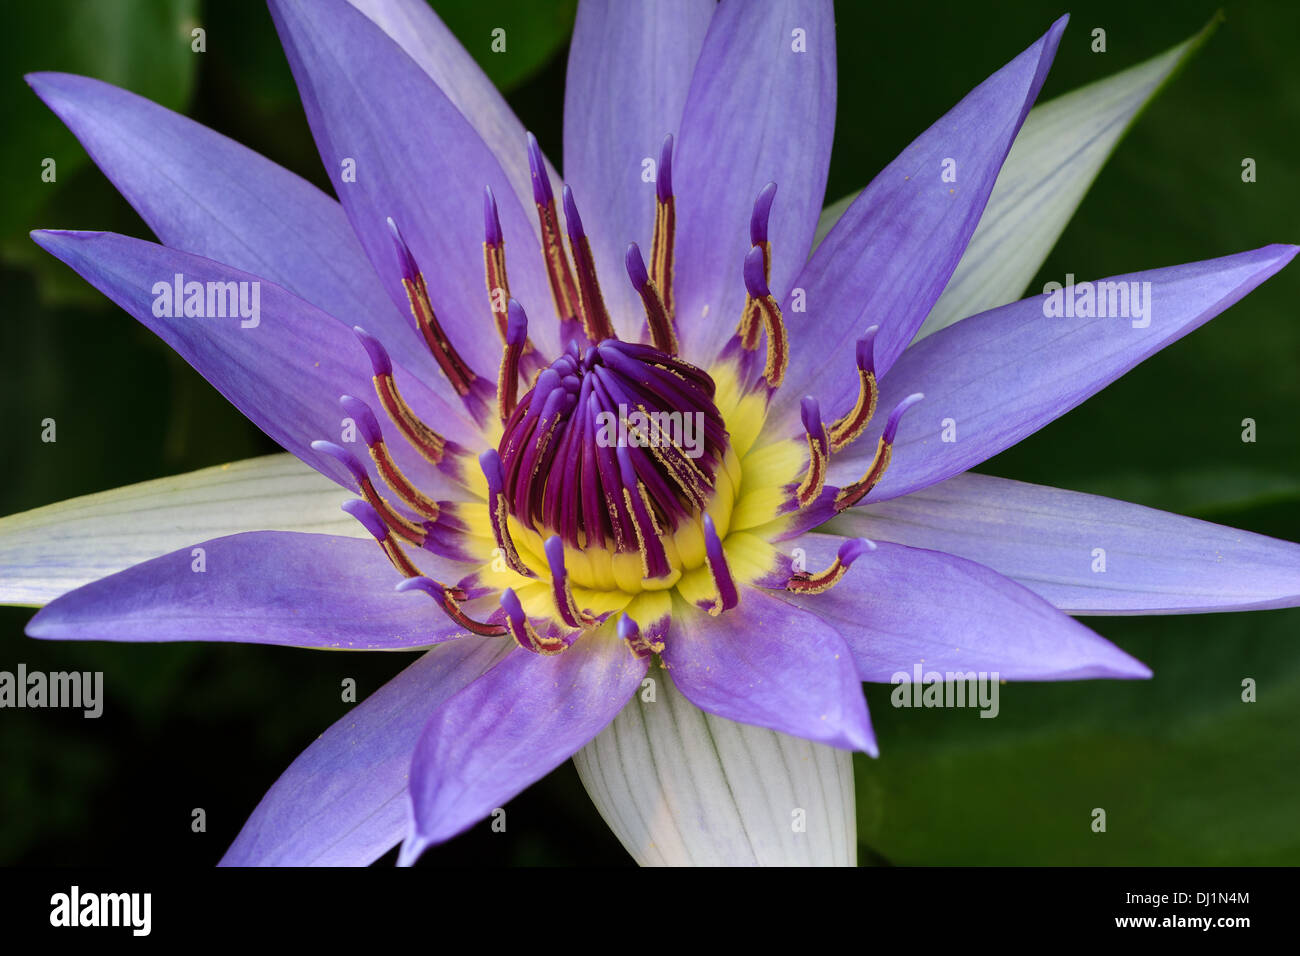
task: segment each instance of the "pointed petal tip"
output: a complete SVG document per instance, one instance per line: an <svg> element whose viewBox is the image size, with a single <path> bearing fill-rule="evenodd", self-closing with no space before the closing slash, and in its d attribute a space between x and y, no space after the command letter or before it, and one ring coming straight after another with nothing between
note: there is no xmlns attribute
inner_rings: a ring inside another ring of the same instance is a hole
<svg viewBox="0 0 1300 956"><path fill-rule="evenodd" d="M1274 251L1277 259L1282 266L1290 262L1300 250L1300 245L1285 243L1274 243L1261 248Z"/></svg>
<svg viewBox="0 0 1300 956"><path fill-rule="evenodd" d="M428 847L430 843L421 837L413 834L404 839L400 847L398 859L396 863L396 867L405 868L413 866Z"/></svg>
<svg viewBox="0 0 1300 956"><path fill-rule="evenodd" d="M1120 657L1116 660L1103 665L1106 673L1102 675L1114 679L1139 680L1150 679L1154 676L1153 670L1146 664L1134 657L1120 650Z"/></svg>
<svg viewBox="0 0 1300 956"><path fill-rule="evenodd" d="M1275 274L1288 264L1300 250L1300 245L1288 243L1270 243L1256 248L1222 257L1225 260L1239 260L1250 259L1259 262L1263 267L1264 277L1254 280L1256 285Z"/></svg>
<svg viewBox="0 0 1300 956"><path fill-rule="evenodd" d="M1150 667L1098 634L1091 633L1092 645L1072 660L1060 664L1051 671L1015 678L1004 678L1005 680L1030 681L1134 680L1151 679L1155 674Z"/></svg>
<svg viewBox="0 0 1300 956"><path fill-rule="evenodd" d="M1041 47L1039 62L1038 82L1040 90L1042 83L1055 60L1061 40L1069 21L1068 13L1055 20L1040 41ZM1026 103L1022 115L1022 122L1037 96L1037 90Z"/></svg>
<svg viewBox="0 0 1300 956"><path fill-rule="evenodd" d="M44 640L56 638L55 630L47 626L50 618L49 611L56 604L57 600L52 602L39 610L27 623L24 629L24 633L27 637Z"/></svg>
<svg viewBox="0 0 1300 956"><path fill-rule="evenodd" d="M29 237L45 250L52 252L55 247L65 245L68 240L76 241L108 234L98 231L55 229L37 229L29 231Z"/></svg>
<svg viewBox="0 0 1300 956"><path fill-rule="evenodd" d="M46 641L92 640L83 627L73 622L70 626L68 621L64 619L63 608L57 606L57 600L38 610L24 628L24 634L29 638Z"/></svg>
<svg viewBox="0 0 1300 956"><path fill-rule="evenodd" d="M865 695L862 686L858 685L858 692L861 704L861 709L857 717L848 723L848 731L852 734L853 749L864 753L873 758L877 758L879 754L879 749Z"/></svg>
<svg viewBox="0 0 1300 956"><path fill-rule="evenodd" d="M1051 681L1111 680L1145 680L1153 678L1154 671L1144 663L1111 644L1103 638L1098 638L1108 645L1100 658L1094 658L1066 671L1035 677L1020 678L1021 682L1038 680Z"/></svg>
<svg viewBox="0 0 1300 956"><path fill-rule="evenodd" d="M832 746L864 753L873 758L879 757L879 749L864 699L860 720L847 719L837 735L822 742Z"/></svg>
<svg viewBox="0 0 1300 956"><path fill-rule="evenodd" d="M43 99L42 90L48 86L48 79L59 74L45 71L37 71L23 74L23 79L32 90Z"/></svg>
<svg viewBox="0 0 1300 956"><path fill-rule="evenodd" d="M1065 13L1053 22L1044 35L1043 40L1048 49L1047 53L1049 57L1054 57L1057 45L1069 23L1070 13Z"/></svg>
<svg viewBox="0 0 1300 956"><path fill-rule="evenodd" d="M23 75L23 79L27 84L45 104L53 110L54 106L50 100L68 92L69 85L83 83L109 86L105 82L88 76L62 71L33 71Z"/></svg>

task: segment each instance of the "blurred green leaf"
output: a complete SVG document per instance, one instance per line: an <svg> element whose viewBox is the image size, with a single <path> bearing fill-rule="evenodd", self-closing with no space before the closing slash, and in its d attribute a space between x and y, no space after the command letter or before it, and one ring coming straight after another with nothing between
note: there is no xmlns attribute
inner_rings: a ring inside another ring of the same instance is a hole
<svg viewBox="0 0 1300 956"><path fill-rule="evenodd" d="M6 147L0 169L0 235L10 239L33 228L35 212L87 159L75 139L20 79L25 72L60 71L87 75L121 86L176 110L185 108L192 91L199 53L191 51L191 30L197 27L197 0L45 0L6 6L6 27L0 34L0 61L6 65L3 97ZM43 159L55 159L57 180L51 184L41 180Z"/></svg>
<svg viewBox="0 0 1300 956"><path fill-rule="evenodd" d="M115 231L152 239L152 234L127 203L105 180L102 174L91 164L66 165L60 160L57 182L42 190L30 190L41 200L26 222L12 232L0 235L0 258L6 266L24 270L33 278L41 305L55 307L73 306L109 315L115 307L101 293L35 244L28 233L34 228L60 228ZM75 155L84 156L79 145L74 142Z"/></svg>
<svg viewBox="0 0 1300 956"><path fill-rule="evenodd" d="M556 0L540 3L535 0L498 0L488 3L477 0L435 0L433 8L501 91L509 92L536 72L569 41L576 12L577 0ZM494 51L494 39L498 48L504 43L504 50Z"/></svg>
<svg viewBox="0 0 1300 956"><path fill-rule="evenodd" d="M1293 729L1300 725L1300 645L1295 641L1300 609L1245 614L1085 621L1152 666L1152 681L1002 684L997 718L981 719L975 709L922 710L891 707L888 686L868 684L868 697L881 747L881 759L856 758L860 840L892 864L1291 865L1300 857L1300 833L1294 824L1295 772L1300 751ZM1257 681L1257 703L1242 702L1244 678ZM1106 810L1106 833L1091 830L1093 808Z"/></svg>

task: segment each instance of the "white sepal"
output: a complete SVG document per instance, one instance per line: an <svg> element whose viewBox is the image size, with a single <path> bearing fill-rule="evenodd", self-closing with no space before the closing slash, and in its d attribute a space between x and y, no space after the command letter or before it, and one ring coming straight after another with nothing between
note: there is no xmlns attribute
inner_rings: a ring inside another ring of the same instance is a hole
<svg viewBox="0 0 1300 956"><path fill-rule="evenodd" d="M676 689L666 670L654 666L641 690L609 726L573 758L578 772L597 809L630 854L640 865L754 866L856 866L856 827L852 753L754 726L741 724L700 711Z"/></svg>
<svg viewBox="0 0 1300 956"><path fill-rule="evenodd" d="M917 333L918 340L957 321L1021 298L1121 137L1174 72L1197 50L1217 24L1217 19L1192 38L1145 62L1032 108L1005 161L979 223L944 292ZM813 240L817 245L857 196L856 192L824 208Z"/></svg>
<svg viewBox="0 0 1300 956"><path fill-rule="evenodd" d="M279 530L367 537L362 526L339 509L349 493L289 454L276 454L127 486L63 501L0 519L0 603L41 606L75 588L138 563L208 539L244 531Z"/></svg>

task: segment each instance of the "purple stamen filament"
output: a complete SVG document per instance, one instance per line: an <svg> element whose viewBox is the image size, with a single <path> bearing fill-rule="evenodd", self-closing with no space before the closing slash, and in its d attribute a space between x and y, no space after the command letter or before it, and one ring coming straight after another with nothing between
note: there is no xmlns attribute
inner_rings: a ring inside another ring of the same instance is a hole
<svg viewBox="0 0 1300 956"><path fill-rule="evenodd" d="M739 595L727 562L722 544L710 515L704 514L703 521L706 550L706 562L718 592L718 600L708 609L710 614L715 616L736 606L739 600Z"/></svg>
<svg viewBox="0 0 1300 956"><path fill-rule="evenodd" d="M664 140L656 176L654 230L648 269L635 242L627 247L625 266L646 313L647 344L618 341L597 279L594 256L571 189L563 187L566 249L547 169L535 139L529 136L528 153L548 281L566 349L546 367L531 345L524 308L510 297L499 211L491 189L484 191L484 265L491 315L504 344L495 402L503 430L499 446L480 455L493 540L508 569L522 576L537 578L510 536L510 518L542 538L556 619L535 627L513 590L504 589L493 623L474 621L460 607L466 593L424 576L402 550L401 540L443 555L448 532L461 530L454 505L429 498L397 467L370 406L347 394L339 402L366 444L376 472L417 519L403 515L379 495L366 468L349 451L328 441L312 445L345 464L363 498L343 507L369 530L404 579L399 590L423 590L456 622L475 634L511 635L520 646L540 654L559 653L599 620L578 606L565 561L566 547L639 554L644 579L664 579L677 572L664 540L690 522L704 530L705 564L718 594L706 607L715 616L737 606L741 594L708 507L730 445L726 425L714 402L715 384L707 373L675 356L679 341L673 315L673 246L675 226L671 136ZM771 396L784 380L790 350L781 310L771 289L772 248L768 231L777 186L770 182L758 194L749 223L751 246L741 270L748 295L731 349L739 351L741 388ZM873 350L876 326L856 344L859 393L854 408L827 425L815 398L804 398L801 409L809 460L802 479L787 487L790 499L782 514L811 508L822 499L830 456L860 437L874 415L878 397ZM395 223L389 219L400 275L418 330L448 381L482 423L490 399L478 376L454 349L438 322L423 275ZM463 482L465 452L422 422L398 392L389 355L377 340L358 327L357 335L370 359L376 396L401 434L426 460ZM873 461L861 479L824 497L839 511L863 501L887 467L901 415L922 396L913 394L892 409ZM785 586L792 591L817 594L838 582L856 557L875 546L864 539L846 543L826 571L792 573ZM653 636L624 614L615 629L635 655L647 657L662 650L662 623ZM761 376L756 374L760 336L768 346ZM520 398L520 382L533 379Z"/></svg>
<svg viewBox="0 0 1300 956"><path fill-rule="evenodd" d="M653 237L650 275L662 298L668 320L672 321L674 317L673 278L675 223L675 201L672 188L672 164L673 138L668 134L662 144L656 177L656 210Z"/></svg>
<svg viewBox="0 0 1300 956"><path fill-rule="evenodd" d="M610 339L578 356L576 350L565 353L540 375L534 388L522 397L507 422L499 448L504 476L504 494L514 516L528 528L558 534L565 544L578 548L613 546L615 550L650 549L651 577L669 573L651 540L696 514L712 493L716 471L726 453L727 431L713 402L714 384L704 372L652 347Z"/></svg>

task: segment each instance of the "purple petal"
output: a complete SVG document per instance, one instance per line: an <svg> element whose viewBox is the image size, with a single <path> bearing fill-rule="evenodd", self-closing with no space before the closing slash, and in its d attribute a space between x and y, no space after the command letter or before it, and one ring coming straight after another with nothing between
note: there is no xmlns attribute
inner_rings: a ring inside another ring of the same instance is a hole
<svg viewBox="0 0 1300 956"><path fill-rule="evenodd" d="M422 733L409 770L413 823L402 850L402 862L411 862L428 847L461 832L561 764L594 737L613 719L640 685L648 667L607 631L588 634L560 654L545 657L517 648L478 680L435 709Z"/></svg>
<svg viewBox="0 0 1300 956"><path fill-rule="evenodd" d="M862 681L889 682L899 672L910 674L919 663L925 671L995 671L1006 680L1059 680L1150 677L1150 669L1019 584L982 565L956 556L883 542L855 563L843 580L823 594L781 596L837 627L851 649ZM845 539L835 535L813 533L787 543L804 550L810 570L827 566Z"/></svg>
<svg viewBox="0 0 1300 956"><path fill-rule="evenodd" d="M958 322L910 347L881 386L880 407L889 407L911 392L924 391L926 402L901 421L889 468L867 501L877 501L906 494L967 470L1016 443L1073 408L1149 356L1224 311L1289 262L1300 246L1273 245L1232 256L1115 277L1101 282L1150 282L1144 317L1065 318L1045 316L1046 295L1035 296ZM852 445L832 461L828 480L839 486L861 474L873 453L882 426L878 420ZM941 441L948 420L957 440Z"/></svg>
<svg viewBox="0 0 1300 956"><path fill-rule="evenodd" d="M525 209L531 208L531 186L528 159L522 145L525 141L524 127L493 83L425 0L349 0L403 49L428 75L458 109L497 158ZM530 248L531 240L519 236L521 250Z"/></svg>
<svg viewBox="0 0 1300 956"><path fill-rule="evenodd" d="M401 577L373 541L328 535L268 531L243 533L209 540L142 563L76 589L50 603L33 617L26 630L30 637L55 640L104 640L134 642L195 641L240 642L341 650L411 650L456 638L465 633L426 598L394 591ZM419 562L444 579L460 579L465 569L422 554Z"/></svg>
<svg viewBox="0 0 1300 956"><path fill-rule="evenodd" d="M838 518L831 526L836 532L942 551L968 558L1010 577L1068 613L1092 615L1215 612L1287 607L1300 604L1300 545L1099 496L967 473L902 497L856 509ZM1097 548L1103 549L1104 566L1098 564Z"/></svg>
<svg viewBox="0 0 1300 956"><path fill-rule="evenodd" d="M315 740L286 770L263 797L220 863L224 866L365 866L400 842L409 820L407 785L411 754L430 712L493 665L510 645L498 638L468 637L432 649L390 680Z"/></svg>
<svg viewBox="0 0 1300 956"><path fill-rule="evenodd" d="M324 166L362 244L397 308L409 308L386 219L394 219L423 270L432 303L452 343L478 374L492 377L500 361L500 341L491 331L491 306L484 286L482 197L485 184L494 191L507 244L515 243L508 264L511 293L534 312L550 301L531 221L497 159L456 106L421 67L370 19L342 0L272 0L271 11L296 80ZM534 340L540 347L553 345L542 336L554 328L554 323L536 322ZM354 163L355 181L343 178L350 159Z"/></svg>
<svg viewBox="0 0 1300 956"><path fill-rule="evenodd" d="M874 756L877 750L865 702L850 651L835 626L756 589L745 589L736 608L715 618L700 611L683 618L675 616L665 640L664 660L681 692L702 710L743 723L753 724L845 749L863 750Z"/></svg>
<svg viewBox="0 0 1300 956"><path fill-rule="evenodd" d="M94 79L62 73L36 73L26 79L36 93L74 133L103 172L165 245L219 261L268 279L350 325L363 324L391 343L413 344L418 339L407 310L395 310L361 247L341 206L315 186L225 136L136 95ZM431 356L421 346L401 349L410 370L440 390L444 381Z"/></svg>
<svg viewBox="0 0 1300 956"><path fill-rule="evenodd" d="M1068 18L1062 16L1044 36L974 90L903 151L865 188L824 240L793 284L805 290L807 312L785 311L790 330L791 356L785 392L797 396L826 375L826 355L836 348L845 354L833 367L847 393L840 395L824 394L824 404L838 408L830 399L853 400L849 394L856 384L851 357L842 347L870 324L880 323L874 349L877 376L883 377L913 337L950 278L980 218L1006 155L1046 76ZM945 169L955 169L956 182L945 182Z"/></svg>
<svg viewBox="0 0 1300 956"><path fill-rule="evenodd" d="M772 245L772 291L780 300L807 259L823 201L834 127L836 96L836 52L833 10L830 0L802 0L786 3L722 3L710 24L685 104L674 170L677 222L675 295L685 357L707 363L731 335L746 300L741 268L751 243L748 226L755 201L766 183L777 182L778 191L768 228Z"/></svg>
<svg viewBox="0 0 1300 956"><path fill-rule="evenodd" d="M655 184L642 182L643 160L657 161L664 136L678 132L690 80L716 3L711 0L664 0L652 3L629 3L618 0L584 0L578 11L569 56L564 109L564 168L567 181L573 186L587 224L604 298L621 337L638 341L644 320L640 298L622 277L624 249L633 241L649 249L655 214Z"/></svg>
<svg viewBox="0 0 1300 956"><path fill-rule="evenodd" d="M112 233L41 231L32 234L33 239L157 334L263 431L297 457L346 487L356 486L342 465L310 447L311 441L340 438L339 395L373 395L370 364L365 351L349 327L275 284L208 259ZM173 284L177 274L187 282L246 282L250 306L253 288L258 290L259 312L256 325L238 316L219 318L154 315L155 284ZM472 447L479 442L477 429L400 367L394 372L408 401L443 433ZM399 438L387 446L404 472L426 492L439 493L450 486L447 478ZM362 448L358 457L370 461Z"/></svg>

